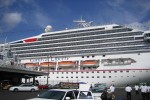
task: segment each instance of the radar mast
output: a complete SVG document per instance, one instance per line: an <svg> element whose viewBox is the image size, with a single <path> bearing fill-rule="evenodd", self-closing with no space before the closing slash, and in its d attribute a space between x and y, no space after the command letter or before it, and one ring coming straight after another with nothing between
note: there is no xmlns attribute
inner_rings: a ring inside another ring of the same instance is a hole
<svg viewBox="0 0 150 100"><path fill-rule="evenodd" d="M73 22L77 23L78 27L90 27L92 22L94 21L87 22L81 18L83 17L81 16L80 20L74 20Z"/></svg>

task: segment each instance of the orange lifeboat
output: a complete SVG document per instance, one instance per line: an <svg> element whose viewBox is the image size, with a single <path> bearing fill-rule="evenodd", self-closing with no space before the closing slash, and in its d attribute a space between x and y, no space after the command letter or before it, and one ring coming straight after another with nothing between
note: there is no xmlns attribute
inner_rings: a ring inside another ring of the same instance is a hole
<svg viewBox="0 0 150 100"><path fill-rule="evenodd" d="M100 63L99 62L98 60L84 60L86 61L81 61L81 66L96 66Z"/></svg>
<svg viewBox="0 0 150 100"><path fill-rule="evenodd" d="M59 64L57 65L62 66L75 66L76 65L76 61L62 61L57 63Z"/></svg>
<svg viewBox="0 0 150 100"><path fill-rule="evenodd" d="M27 67L36 67L40 65L37 63L25 63L24 65Z"/></svg>
<svg viewBox="0 0 150 100"><path fill-rule="evenodd" d="M45 67L49 67L47 66L52 67L56 66L56 62L44 62L40 63L40 66Z"/></svg>

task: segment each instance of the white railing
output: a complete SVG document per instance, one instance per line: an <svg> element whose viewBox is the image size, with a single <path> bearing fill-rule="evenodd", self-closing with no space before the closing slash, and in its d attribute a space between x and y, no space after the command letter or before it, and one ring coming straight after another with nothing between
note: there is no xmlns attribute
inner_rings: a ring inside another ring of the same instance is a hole
<svg viewBox="0 0 150 100"><path fill-rule="evenodd" d="M33 68L28 68L22 65L18 64L10 65L12 64L6 64L5 62L3 63L0 62L0 68L5 68L12 69L16 69L30 71L38 71Z"/></svg>

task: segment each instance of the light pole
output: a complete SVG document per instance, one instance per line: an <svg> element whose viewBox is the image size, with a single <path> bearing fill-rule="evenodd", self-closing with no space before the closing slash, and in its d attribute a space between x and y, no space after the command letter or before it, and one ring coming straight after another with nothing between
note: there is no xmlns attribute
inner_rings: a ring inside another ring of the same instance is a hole
<svg viewBox="0 0 150 100"><path fill-rule="evenodd" d="M47 72L48 70L47 75L47 86L49 82L49 66L50 68L49 63L49 56L47 56L48 62L48 67L47 65L48 69Z"/></svg>

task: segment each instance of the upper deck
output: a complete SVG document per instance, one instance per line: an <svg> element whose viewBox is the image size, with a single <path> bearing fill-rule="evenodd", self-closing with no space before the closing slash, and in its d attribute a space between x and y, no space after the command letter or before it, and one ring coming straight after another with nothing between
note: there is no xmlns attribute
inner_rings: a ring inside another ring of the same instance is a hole
<svg viewBox="0 0 150 100"><path fill-rule="evenodd" d="M145 41L144 40L143 32L141 31L136 31L130 28L125 27L114 24L111 25L101 26L90 27L75 29L66 30L54 32L43 33L38 36L20 40L19 41L15 41L11 43L11 47L16 54L20 57L23 58L42 57L46 57L50 55L53 56L72 56L93 55L102 55L118 53L123 53L144 52L148 52L150 51L149 42Z"/></svg>

